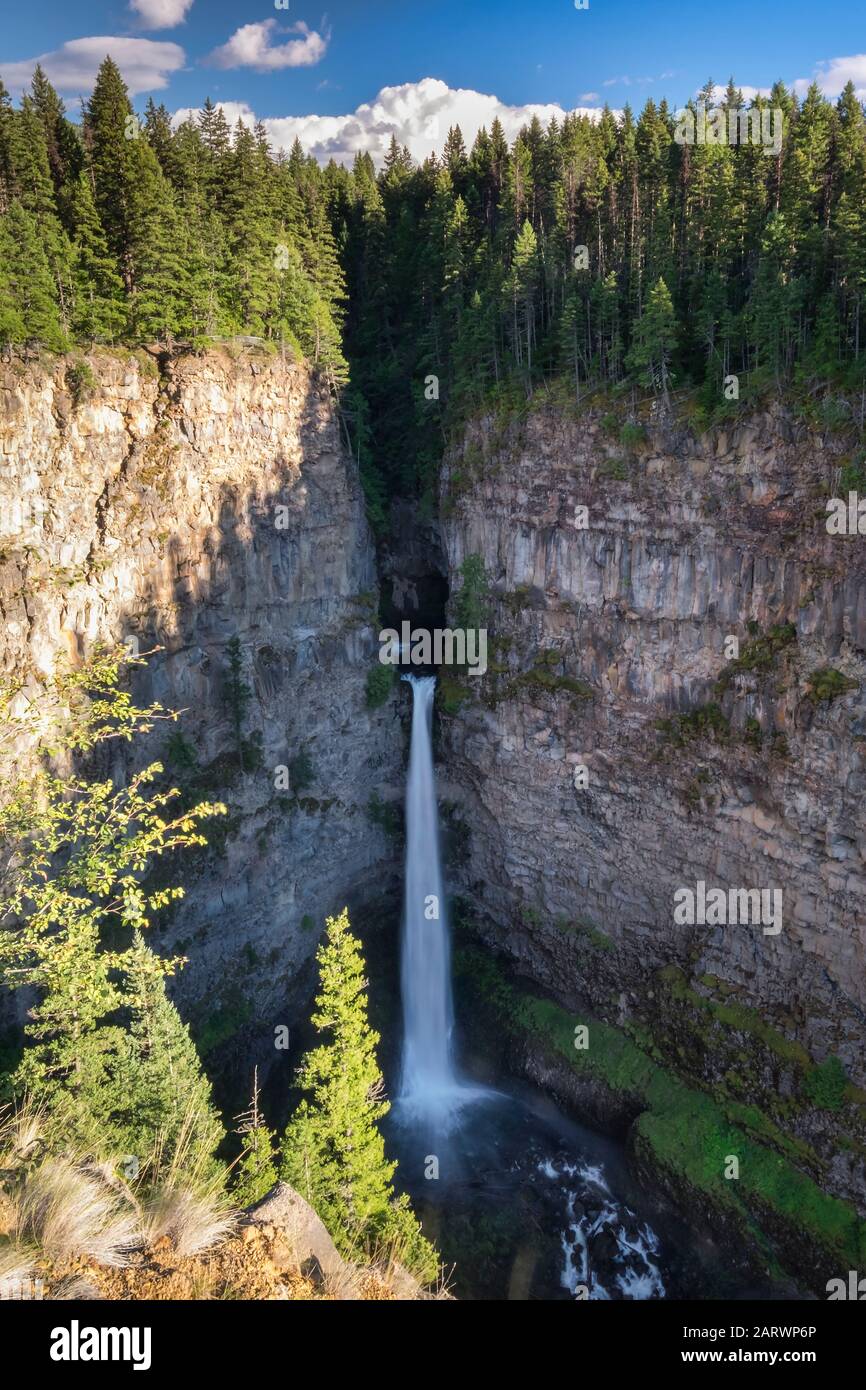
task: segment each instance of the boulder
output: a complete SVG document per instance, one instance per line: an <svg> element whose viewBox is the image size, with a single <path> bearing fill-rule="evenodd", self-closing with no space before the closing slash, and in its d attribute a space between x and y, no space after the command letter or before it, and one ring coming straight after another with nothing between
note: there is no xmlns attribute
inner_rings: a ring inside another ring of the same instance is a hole
<svg viewBox="0 0 866 1390"><path fill-rule="evenodd" d="M272 1227L277 1238L275 1243L285 1249L285 1267L295 1265L316 1282L327 1283L330 1291L339 1299L352 1299L359 1296L357 1272L341 1256L323 1223L308 1202L286 1183L279 1181L260 1202L248 1210L247 1216L251 1223L263 1228Z"/></svg>

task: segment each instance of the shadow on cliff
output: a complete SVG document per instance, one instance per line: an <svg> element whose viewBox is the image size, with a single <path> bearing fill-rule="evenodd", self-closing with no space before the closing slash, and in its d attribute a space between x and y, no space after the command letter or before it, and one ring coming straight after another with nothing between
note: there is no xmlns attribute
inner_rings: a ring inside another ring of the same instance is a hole
<svg viewBox="0 0 866 1390"><path fill-rule="evenodd" d="M129 679L135 700L184 711L177 722L162 723L127 752L115 746L108 756L113 777L123 778L131 766L159 759L165 766L163 785L179 787L181 806L214 799L226 803L228 815L204 823L209 846L168 856L157 864L148 881L185 885L186 899L158 915L151 929L152 944L163 953L189 957L172 990L194 1034L222 1105L239 1109L257 1063L262 1077L275 1068L284 1080L307 1039L309 1006L315 983L314 953L326 916L348 906L352 916L371 924L376 906L397 898L398 877L386 837L367 812L367 797L394 793L399 750L391 708L370 713L364 701L365 672L375 648L375 562L358 479L342 452L333 422L321 432L322 395L309 381L298 430L300 457L275 453L269 461L278 478L220 482L208 496L206 468L200 470L201 489L189 486L177 456L167 449L156 477L150 440L134 447L103 508L98 537L121 536L121 557L149 565L115 622L99 632L100 641L119 640L149 658ZM88 594L66 596L72 653L83 661L95 643L87 640ZM113 571L96 544L90 554L90 592L108 593ZM289 1028L289 1049L274 1045L277 1025ZM142 514L151 524L132 529Z"/></svg>

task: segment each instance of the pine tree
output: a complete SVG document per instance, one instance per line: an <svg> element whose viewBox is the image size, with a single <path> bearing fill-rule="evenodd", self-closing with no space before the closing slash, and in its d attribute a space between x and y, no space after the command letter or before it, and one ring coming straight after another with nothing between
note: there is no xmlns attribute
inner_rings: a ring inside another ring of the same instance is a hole
<svg viewBox="0 0 866 1390"><path fill-rule="evenodd" d="M147 946L140 931L136 930L124 961L125 981L123 1000L130 1017L129 1026L109 1063L107 1082L94 1093L83 1097L91 1112L115 1138L116 1147L142 1160L158 1146L161 1162L169 1165L180 1151L184 1164L195 1172L211 1159L224 1134L212 1102L210 1084L204 1074L190 1032L166 994L164 965Z"/></svg>
<svg viewBox="0 0 866 1390"><path fill-rule="evenodd" d="M514 331L514 340L518 364L524 364L527 394L531 394L532 365L532 348L535 328L534 321L534 309L536 289L538 280L538 244L536 235L528 219L523 225L514 247L511 276L511 289L513 301Z"/></svg>
<svg viewBox="0 0 866 1390"><path fill-rule="evenodd" d="M64 104L38 63L34 70L31 87L31 95L33 106L41 122L51 175L59 199L65 183L74 181L81 169L83 152L74 126L66 119Z"/></svg>
<svg viewBox="0 0 866 1390"><path fill-rule="evenodd" d="M35 219L15 200L4 218L8 244L5 277L21 323L21 342L43 346L56 351L65 351L69 344L61 319L56 297L56 288Z"/></svg>
<svg viewBox="0 0 866 1390"><path fill-rule="evenodd" d="M664 280L659 279L650 291L646 307L637 325L632 346L627 357L627 365L637 376L642 383L656 390L661 389L665 404L669 406L670 363L675 344L677 323L670 294Z"/></svg>
<svg viewBox="0 0 866 1390"><path fill-rule="evenodd" d="M111 343L122 335L127 318L122 282L115 263L110 255L86 174L82 171L76 179L71 199L71 214L74 231L74 252L72 326L76 340L88 343Z"/></svg>
<svg viewBox="0 0 866 1390"><path fill-rule="evenodd" d="M14 344L22 343L26 336L25 326L16 292L17 282L10 272L10 268L17 251L8 229L8 219L0 216L0 347L7 348Z"/></svg>
<svg viewBox="0 0 866 1390"><path fill-rule="evenodd" d="M113 60L107 57L100 66L93 92L84 110L84 136L89 159L89 171L93 184L95 201L110 252L116 260L127 292L131 292L134 285L132 214L132 199L135 192L135 152L138 142L137 125L121 74Z"/></svg>
<svg viewBox="0 0 866 1390"><path fill-rule="evenodd" d="M42 248L54 285L53 292L65 336L70 326L73 292L73 250L57 213L55 197L43 127L31 98L24 96L17 120L17 149L16 164L18 196L22 205L33 217Z"/></svg>
<svg viewBox="0 0 866 1390"><path fill-rule="evenodd" d="M386 1159L379 1122L389 1109L376 1056L380 1036L369 1027L364 963L359 943L351 933L346 909L339 916L327 918L326 938L317 953L321 981L312 1024L327 1038L304 1058L298 1074L298 1084L307 1094L289 1121L282 1143L282 1175L312 1204L341 1248L350 1250L358 1240L399 1238L408 1242L430 1278L435 1270L435 1254L419 1233L405 1201L395 1199L392 1181L396 1164Z"/></svg>

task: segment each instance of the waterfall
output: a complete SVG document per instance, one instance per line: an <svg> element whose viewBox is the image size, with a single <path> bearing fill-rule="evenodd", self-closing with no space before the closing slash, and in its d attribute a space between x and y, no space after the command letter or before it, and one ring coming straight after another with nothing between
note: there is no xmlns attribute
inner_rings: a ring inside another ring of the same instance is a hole
<svg viewBox="0 0 866 1390"><path fill-rule="evenodd" d="M404 1017L404 1041L399 1102L402 1109L415 1118L443 1122L470 1092L459 1083L452 1056L453 1008L451 990L449 933L440 859L437 806L432 753L432 712L436 678L405 675L413 691L412 727L406 801L406 852L402 955L402 994Z"/></svg>

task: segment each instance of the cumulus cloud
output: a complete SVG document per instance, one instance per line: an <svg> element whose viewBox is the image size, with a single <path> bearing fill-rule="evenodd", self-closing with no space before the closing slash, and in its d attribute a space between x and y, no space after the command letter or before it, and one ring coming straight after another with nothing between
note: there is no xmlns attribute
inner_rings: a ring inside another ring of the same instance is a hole
<svg viewBox="0 0 866 1390"><path fill-rule="evenodd" d="M826 97L835 98L840 95L848 81L853 82L858 100L866 100L866 53L835 58L818 63L812 78L801 78L796 80L793 85L798 95L804 95L813 79Z"/></svg>
<svg viewBox="0 0 866 1390"><path fill-rule="evenodd" d="M238 120L252 130L256 123L256 117L254 111L244 102L225 101L214 103L222 110L228 124L233 130ZM197 119L201 112L201 108L180 108L173 113L172 123L175 128L190 118Z"/></svg>
<svg viewBox="0 0 866 1390"><path fill-rule="evenodd" d="M177 44L130 37L98 36L71 40L55 50L41 54L31 59L0 65L0 75L11 91L18 92L29 85L36 63L40 64L51 82L61 91L81 95L88 93L93 87L99 67L106 55L111 56L120 69L131 95L164 88L170 75L183 67L185 60L184 50Z"/></svg>
<svg viewBox="0 0 866 1390"><path fill-rule="evenodd" d="M288 150L296 138L322 164L333 158L339 163L350 164L358 152L369 152L377 165L382 163L393 134L420 161L434 150L441 151L450 126L459 124L468 147L482 125L489 129L497 115L509 140L536 115L545 126L554 117L561 122L567 112L557 104L509 106L496 97L469 89L451 89L440 79L426 78L420 81L381 89L373 101L359 106L352 113L334 116L307 115L270 118L262 121L274 148ZM599 108L581 107L576 110L595 119L600 113ZM185 109L173 117L177 123L195 112ZM246 108L251 123L254 115Z"/></svg>
<svg viewBox="0 0 866 1390"><path fill-rule="evenodd" d="M257 71L264 72L315 65L326 53L330 36L329 31L321 34L311 29L302 21L286 28L280 28L276 19L270 18L258 23L250 23L239 28L226 43L212 52L207 61L213 65L222 68L250 67ZM273 42L277 34L298 33L300 37L282 43Z"/></svg>
<svg viewBox="0 0 866 1390"><path fill-rule="evenodd" d="M734 81L734 87L741 93L745 103L749 103L758 96L767 97L770 93L771 87L758 87L747 84L741 84ZM711 100L715 102L723 102L728 83L714 83L712 90ZM695 98L699 95L703 88L695 89Z"/></svg>
<svg viewBox="0 0 866 1390"><path fill-rule="evenodd" d="M142 27L153 29L173 28L184 22L186 15L193 4L193 0L130 0L129 8L138 15Z"/></svg>
<svg viewBox="0 0 866 1390"><path fill-rule="evenodd" d="M834 58L819 62L810 77L801 77L785 83L801 99L814 81L825 97L832 100L838 97L848 82L853 82L858 100L866 100L866 54ZM769 97L772 86L757 86L735 83L747 102L759 95ZM726 84L714 84L714 99L718 100L723 96Z"/></svg>

